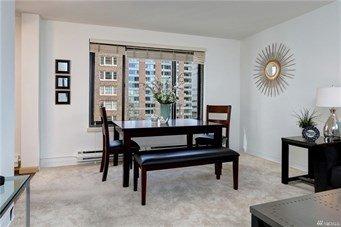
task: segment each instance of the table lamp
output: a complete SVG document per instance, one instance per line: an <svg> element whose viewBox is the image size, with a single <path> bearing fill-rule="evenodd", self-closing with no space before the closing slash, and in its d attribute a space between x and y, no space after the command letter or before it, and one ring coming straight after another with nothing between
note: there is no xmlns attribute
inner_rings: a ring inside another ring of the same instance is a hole
<svg viewBox="0 0 341 227"><path fill-rule="evenodd" d="M330 111L331 114L325 124L323 131L324 137L329 138L340 138L340 134L338 124L337 125L338 119L336 113L336 107L341 107L341 87L326 87L322 88L318 88L317 91L316 102L316 106L321 107L328 107Z"/></svg>

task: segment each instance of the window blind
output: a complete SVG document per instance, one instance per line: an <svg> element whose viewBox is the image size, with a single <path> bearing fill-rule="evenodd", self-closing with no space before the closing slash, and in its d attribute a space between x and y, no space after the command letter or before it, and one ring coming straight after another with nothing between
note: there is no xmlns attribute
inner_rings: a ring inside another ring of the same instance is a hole
<svg viewBox="0 0 341 227"><path fill-rule="evenodd" d="M162 49L143 47L124 46L104 44L98 44L90 43L90 51L103 53L125 55L130 58L151 59L167 60L178 61L187 61L192 62L198 64L205 64L205 51L193 51L173 49Z"/></svg>
<svg viewBox="0 0 341 227"><path fill-rule="evenodd" d="M205 60L205 53L200 51L186 51L167 49L144 48L140 48L128 47L126 51L126 56L132 58L153 59L165 60L180 61L186 61L193 62L199 64L204 64Z"/></svg>
<svg viewBox="0 0 341 227"><path fill-rule="evenodd" d="M110 54L125 55L126 49L124 46L113 45L99 44L90 43L90 50L91 52L95 52L103 54Z"/></svg>

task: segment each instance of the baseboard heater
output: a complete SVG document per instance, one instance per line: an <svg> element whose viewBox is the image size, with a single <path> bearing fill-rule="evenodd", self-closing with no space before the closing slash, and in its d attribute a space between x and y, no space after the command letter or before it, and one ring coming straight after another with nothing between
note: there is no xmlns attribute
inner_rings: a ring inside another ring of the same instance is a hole
<svg viewBox="0 0 341 227"><path fill-rule="evenodd" d="M77 161L81 163L90 162L100 162L101 160L102 154L102 150L95 150L91 151L79 151L77 154ZM141 151L154 150L159 149L163 149L180 148L186 147L186 145L172 145L170 146L159 146L145 147L141 147ZM122 154L119 154L119 161L122 160ZM112 160L112 157L110 157L110 160Z"/></svg>
<svg viewBox="0 0 341 227"><path fill-rule="evenodd" d="M80 162L97 162L101 161L102 154L102 150L96 150L92 151L82 151L78 152L77 157L77 161Z"/></svg>

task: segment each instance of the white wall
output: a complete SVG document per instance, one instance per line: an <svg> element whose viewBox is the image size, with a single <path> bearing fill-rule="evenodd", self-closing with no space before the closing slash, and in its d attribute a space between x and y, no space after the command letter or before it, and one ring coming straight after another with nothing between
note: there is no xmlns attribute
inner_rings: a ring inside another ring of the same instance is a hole
<svg viewBox="0 0 341 227"><path fill-rule="evenodd" d="M75 163L75 156L78 151L85 150L99 150L101 146L101 137L99 133L87 132L88 127L89 105L89 38L97 39L178 46L201 47L207 50L206 54L204 96L204 104L229 104L233 105L231 136L231 148L239 149L239 87L240 45L239 41L166 33L120 28L62 22L52 21L42 21L40 30L41 34L40 95L40 139L41 165L46 166ZM71 59L71 105L55 105L54 88L54 59ZM143 139L142 145L152 141Z"/></svg>
<svg viewBox="0 0 341 227"><path fill-rule="evenodd" d="M21 153L22 167L38 167L39 165L40 140L39 129L40 120L39 113L39 72L40 66L39 62L40 56L39 50L40 42L40 19L39 15L23 13L21 17L22 18L21 29L21 80L20 78L21 86Z"/></svg>
<svg viewBox="0 0 341 227"><path fill-rule="evenodd" d="M240 41L231 40L130 29L42 20L40 24L40 78L39 83L40 121L40 157L42 166L47 166L65 164L75 164L77 152L83 150L96 150L101 148L101 138L99 132L88 132L89 79L88 48L89 39L96 39L179 46L201 47L207 50L206 55L204 93L204 104L233 104L231 135L231 147L238 150L239 144L243 145L245 135L247 140L247 152L272 160L280 161L280 138L286 136L300 135L300 131L293 116L293 111L298 110L303 107L314 107L315 91L318 86L341 85L339 73L341 56L340 41L340 33L339 2L335 2L319 9L271 28ZM272 98L264 96L256 89L252 77L254 62L257 52L272 42L283 42L292 49L296 59L296 77L289 81L290 85L283 95ZM55 106L54 101L54 61L58 58L71 59L71 105L65 105ZM291 165L305 169L306 152L296 149L291 157ZM143 146L151 144L151 139L138 140ZM327 110L320 109L325 118ZM159 140L163 143L167 144L167 140ZM322 118L320 125L326 120Z"/></svg>
<svg viewBox="0 0 341 227"><path fill-rule="evenodd" d="M340 63L340 35L339 2L335 2L319 9L271 28L242 40L241 49L241 125L240 133L241 148L243 143L244 131L247 139L247 152L258 156L277 161L281 161L281 137L300 135L300 131L292 114L303 107L315 108L315 93L317 87L336 85L341 85L341 79L339 67ZM273 43L279 43L282 42L291 48L292 52L295 54L296 64L295 78L288 81L290 85L284 93L277 97L268 97L262 94L257 90L252 77L255 60L257 53L267 45ZM296 148L290 160L292 165L304 169L306 168L306 152ZM325 122L327 110L320 109L318 110L325 114L321 117L319 129L322 130L321 125Z"/></svg>
<svg viewBox="0 0 341 227"><path fill-rule="evenodd" d="M14 94L15 85L14 76L14 37L15 33L14 26L15 18L14 5L14 1L0 1L0 47L1 45L0 54L0 175L11 176L14 174L13 164L14 160L14 150L15 134L14 130L15 126L15 114L14 105L15 107Z"/></svg>

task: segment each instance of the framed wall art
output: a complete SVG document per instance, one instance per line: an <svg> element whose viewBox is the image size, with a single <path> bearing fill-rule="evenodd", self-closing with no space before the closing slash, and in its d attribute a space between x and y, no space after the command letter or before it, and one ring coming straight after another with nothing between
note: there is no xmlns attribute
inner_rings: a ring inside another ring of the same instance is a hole
<svg viewBox="0 0 341 227"><path fill-rule="evenodd" d="M71 103L70 99L71 99L70 95L70 91L55 91L55 104L58 105L67 105Z"/></svg>
<svg viewBox="0 0 341 227"><path fill-rule="evenodd" d="M68 60L56 59L55 62L55 73L58 74L70 74L71 63L70 60Z"/></svg>
<svg viewBox="0 0 341 227"><path fill-rule="evenodd" d="M71 80L70 76L56 75L55 82L55 89L70 89L70 86Z"/></svg>

